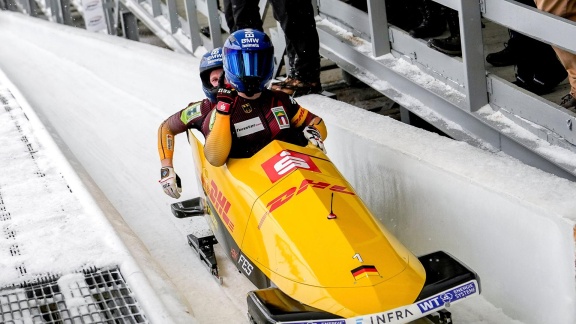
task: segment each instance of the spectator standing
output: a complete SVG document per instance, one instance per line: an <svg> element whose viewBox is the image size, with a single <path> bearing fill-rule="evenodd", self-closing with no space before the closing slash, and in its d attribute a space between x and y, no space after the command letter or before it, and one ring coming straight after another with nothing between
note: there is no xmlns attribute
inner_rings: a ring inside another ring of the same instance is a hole
<svg viewBox="0 0 576 324"><path fill-rule="evenodd" d="M314 14L314 9L310 0L268 0L272 6L274 18L278 21L285 35L286 47L288 61L286 65L287 77L284 81L272 84L271 89L279 90L293 96L298 96L313 93L323 92L320 81L320 66L319 41ZM232 14L228 13L226 18L229 28L233 31L246 28L250 28L262 31L263 29L257 0L226 0L225 8L230 8ZM234 17L229 20L229 16Z"/></svg>
<svg viewBox="0 0 576 324"><path fill-rule="evenodd" d="M223 0L225 17L230 33L240 29L250 28L263 31L263 23L259 11L259 0Z"/></svg>
<svg viewBox="0 0 576 324"><path fill-rule="evenodd" d="M569 80L571 87L570 93L562 98L561 106L568 109L576 109L576 55L553 45L553 48L562 64L567 71ZM561 17L569 20L576 21L576 1L572 0L535 0L537 8L541 10Z"/></svg>
<svg viewBox="0 0 576 324"><path fill-rule="evenodd" d="M509 29L510 37L502 51L486 55L486 61L494 66L500 66L515 65L515 75L516 79L513 83L518 86L523 88L538 95L543 95L552 92L555 87L566 78L567 73L550 45L527 36L513 30ZM517 2L536 8L536 6L533 0L517 0Z"/></svg>
<svg viewBox="0 0 576 324"><path fill-rule="evenodd" d="M318 93L322 92L320 80L320 69L319 38L316 28L315 16L311 0L269 0L273 7L274 17L279 23L285 35L287 56L288 60L286 67L287 73L287 79L282 82L271 85L273 90L280 90L292 96L298 96L313 93Z"/></svg>
<svg viewBox="0 0 576 324"><path fill-rule="evenodd" d="M444 16L441 5L431 0L418 0L416 6L421 15L421 23L416 27L409 31L410 35L415 38L428 38L440 36L446 31L447 22Z"/></svg>
<svg viewBox="0 0 576 324"><path fill-rule="evenodd" d="M430 47L448 55L455 56L462 56L461 41L459 23L458 11L447 7L442 7L442 11L444 12L444 16L447 22L449 33L450 31L450 36L446 38L438 39L430 39L428 43Z"/></svg>

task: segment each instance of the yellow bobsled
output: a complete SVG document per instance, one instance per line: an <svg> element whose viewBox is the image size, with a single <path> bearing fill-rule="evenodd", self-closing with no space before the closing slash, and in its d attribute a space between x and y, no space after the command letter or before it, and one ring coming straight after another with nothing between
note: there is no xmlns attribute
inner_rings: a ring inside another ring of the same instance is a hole
<svg viewBox="0 0 576 324"><path fill-rule="evenodd" d="M417 258L394 237L372 214L327 156L319 150L274 140L250 158L230 159L224 167L213 167L203 158L203 136L190 130L189 135L198 176L204 196L172 204L172 212L177 218L205 215L215 236L204 237L188 236L188 240L215 277L219 276L212 244L219 243L240 271L260 289L249 293L247 298L250 320L255 323L407 323L425 316L432 316L437 323L452 323L446 306L478 294L480 290L478 276L463 264L441 251Z"/></svg>

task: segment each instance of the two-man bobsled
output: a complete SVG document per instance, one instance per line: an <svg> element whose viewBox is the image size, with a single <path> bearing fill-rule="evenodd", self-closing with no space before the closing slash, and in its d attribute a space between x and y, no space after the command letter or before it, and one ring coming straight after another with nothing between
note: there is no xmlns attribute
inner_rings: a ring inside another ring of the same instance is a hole
<svg viewBox="0 0 576 324"><path fill-rule="evenodd" d="M320 150L279 141L273 141L250 158L230 159L224 167L214 167L205 160L203 152L203 138L190 131L189 135L198 175L205 196L173 204L172 213L179 218L204 214L216 237L197 237L189 235L188 240L214 275L220 278L212 245L218 242L240 271L260 289L249 293L247 299L250 320L255 323L407 323L419 318L433 314L436 322L451 323L450 315L444 309L451 304L478 294L480 290L478 275L444 252L437 252L417 258L392 235L372 214L327 156Z"/></svg>

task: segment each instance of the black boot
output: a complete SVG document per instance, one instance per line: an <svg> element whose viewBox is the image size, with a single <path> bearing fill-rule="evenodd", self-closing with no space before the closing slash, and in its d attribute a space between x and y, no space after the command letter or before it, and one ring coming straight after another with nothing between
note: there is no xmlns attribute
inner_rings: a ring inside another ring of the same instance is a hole
<svg viewBox="0 0 576 324"><path fill-rule="evenodd" d="M420 25L409 31L410 35L415 38L427 38L440 36L446 29L446 20L444 17L439 4L431 0L423 0L418 9L421 12L422 18Z"/></svg>
<svg viewBox="0 0 576 324"><path fill-rule="evenodd" d="M513 52L508 43L504 43L504 49L498 52L487 54L486 61L495 67L501 67L505 66L514 65L517 61L515 56Z"/></svg>
<svg viewBox="0 0 576 324"><path fill-rule="evenodd" d="M488 54L486 57L486 61L493 66L499 67L514 65L518 62L517 57L518 53L515 50L516 46L513 46L517 43L521 42L516 40L524 35L519 34L512 30L508 29L509 34L510 36L508 41L504 43L504 49L498 52Z"/></svg>
<svg viewBox="0 0 576 324"><path fill-rule="evenodd" d="M446 16L447 21L449 30L451 35L447 38L441 39L431 39L428 43L429 46L439 51L448 55L455 56L462 56L460 33L458 17L458 12L452 9L446 8L449 12Z"/></svg>
<svg viewBox="0 0 576 324"><path fill-rule="evenodd" d="M566 79L568 75L566 70L557 57L555 52L550 45L531 38L526 37L521 43L514 45L514 48L519 51L517 56L517 62L515 68L515 72L516 80L514 84L538 95L544 95L553 92L556 86Z"/></svg>

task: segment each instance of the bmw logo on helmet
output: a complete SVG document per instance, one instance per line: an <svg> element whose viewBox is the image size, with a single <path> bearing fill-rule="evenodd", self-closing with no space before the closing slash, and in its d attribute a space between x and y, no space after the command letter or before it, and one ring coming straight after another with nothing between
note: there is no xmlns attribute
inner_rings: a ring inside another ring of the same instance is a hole
<svg viewBox="0 0 576 324"><path fill-rule="evenodd" d="M226 41L223 47L223 65L226 78L238 91L250 96L263 90L272 78L274 67L274 48L270 39L264 32L252 29L241 29L231 34Z"/></svg>

